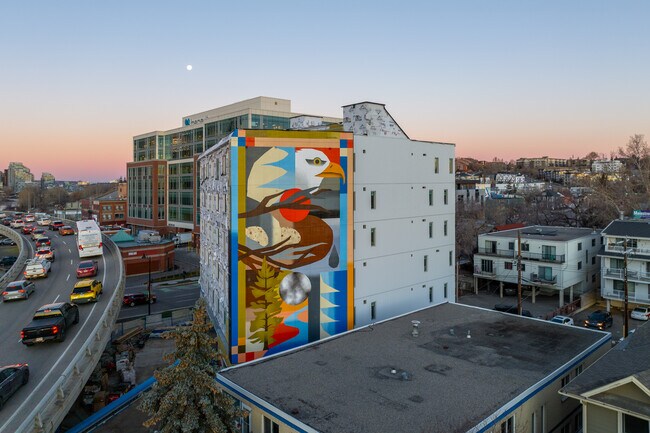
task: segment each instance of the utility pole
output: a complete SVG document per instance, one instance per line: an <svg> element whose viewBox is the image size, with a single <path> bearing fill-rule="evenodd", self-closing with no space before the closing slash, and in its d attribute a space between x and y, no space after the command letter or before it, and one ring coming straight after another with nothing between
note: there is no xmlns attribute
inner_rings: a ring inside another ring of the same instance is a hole
<svg viewBox="0 0 650 433"><path fill-rule="evenodd" d="M628 314L627 311L627 235L623 241L623 338L627 338L628 328L629 330L627 319Z"/></svg>
<svg viewBox="0 0 650 433"><path fill-rule="evenodd" d="M518 230L517 235L518 246L517 261L518 283L518 315L522 316L522 283L521 260L521 241L520 230Z"/></svg>

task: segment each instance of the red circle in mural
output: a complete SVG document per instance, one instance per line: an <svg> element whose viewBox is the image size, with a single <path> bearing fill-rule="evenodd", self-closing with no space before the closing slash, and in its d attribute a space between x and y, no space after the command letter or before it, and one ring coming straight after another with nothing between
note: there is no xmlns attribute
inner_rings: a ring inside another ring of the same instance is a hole
<svg viewBox="0 0 650 433"><path fill-rule="evenodd" d="M305 209L280 208L280 212L283 217L289 221L294 222L300 221L304 219L309 214L309 210ZM309 199L305 198L302 194L296 194L302 191L298 188L294 188L285 191L281 197L281 201L289 201L293 202L298 201L303 205L308 205L311 203Z"/></svg>

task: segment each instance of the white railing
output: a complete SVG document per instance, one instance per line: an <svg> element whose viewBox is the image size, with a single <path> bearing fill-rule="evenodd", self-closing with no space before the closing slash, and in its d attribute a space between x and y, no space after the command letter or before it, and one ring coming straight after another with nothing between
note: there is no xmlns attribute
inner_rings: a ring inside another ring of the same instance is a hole
<svg viewBox="0 0 650 433"><path fill-rule="evenodd" d="M20 252L17 260L12 266L0 279L0 288L4 288L6 284L17 279L23 268L28 257L28 248L27 241L18 233L12 229L0 224L0 234L15 241L19 248Z"/></svg>
<svg viewBox="0 0 650 433"><path fill-rule="evenodd" d="M83 387L91 375L111 337L111 332L121 309L126 279L124 267L119 249L107 236L103 234L103 242L106 249L112 251L118 262L119 276L117 285L107 306L97 324L72 361L38 405L37 404L17 430L18 433L54 433L81 392Z"/></svg>
<svg viewBox="0 0 650 433"><path fill-rule="evenodd" d="M620 300L624 300L624 290L615 290L603 288L601 292L602 297L612 299ZM650 303L650 296L646 294L637 294L635 291L633 292L628 291L628 301L632 302L645 303Z"/></svg>

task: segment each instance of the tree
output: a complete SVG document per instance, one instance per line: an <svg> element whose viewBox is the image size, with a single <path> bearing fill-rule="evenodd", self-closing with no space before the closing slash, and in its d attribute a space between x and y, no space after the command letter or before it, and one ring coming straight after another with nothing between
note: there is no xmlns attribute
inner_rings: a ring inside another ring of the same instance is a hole
<svg viewBox="0 0 650 433"><path fill-rule="evenodd" d="M251 342L263 343L263 350L269 350L269 344L274 342L272 336L278 325L282 322L282 318L278 316L281 311L282 300L279 294L279 287L281 280L290 272L286 271L280 271L267 264L266 257L264 257L261 268L257 273L257 277L256 282L252 285L251 290L253 296L256 300L250 304L250 307L255 310L255 318L251 323Z"/></svg>
<svg viewBox="0 0 650 433"><path fill-rule="evenodd" d="M154 373L156 381L150 391L143 396L139 409L151 416L142 424L146 427L155 426L162 433L195 433L203 432L234 433L236 429L236 422L243 413L235 408L234 400L217 386L215 378L218 369L215 365L217 360L216 339L208 334L212 326L208 319L205 300L201 297L195 305L193 321L191 327L180 327L163 334L163 338L175 340L175 352L165 355L164 359L170 362L169 366Z"/></svg>

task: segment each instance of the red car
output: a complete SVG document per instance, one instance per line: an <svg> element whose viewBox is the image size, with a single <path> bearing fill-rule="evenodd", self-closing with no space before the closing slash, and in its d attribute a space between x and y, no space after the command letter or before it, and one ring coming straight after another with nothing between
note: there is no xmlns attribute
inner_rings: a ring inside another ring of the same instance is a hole
<svg viewBox="0 0 650 433"><path fill-rule="evenodd" d="M62 227L65 225L62 221L58 220L57 221L53 221L50 226L50 230L57 231Z"/></svg>
<svg viewBox="0 0 650 433"><path fill-rule="evenodd" d="M123 298L123 305L132 307L136 305L152 303L155 303L157 299L153 293L151 296L151 301L149 298L148 293L135 293L131 294L125 294Z"/></svg>
<svg viewBox="0 0 650 433"><path fill-rule="evenodd" d="M30 225L25 225L21 228L23 234L30 234L35 228L34 226Z"/></svg>
<svg viewBox="0 0 650 433"><path fill-rule="evenodd" d="M77 278L84 278L96 276L98 272L98 266L96 261L91 260L87 260L79 263L76 272Z"/></svg>
<svg viewBox="0 0 650 433"><path fill-rule="evenodd" d="M36 240L36 247L39 248L43 246L51 246L51 240L47 237L41 237Z"/></svg>

